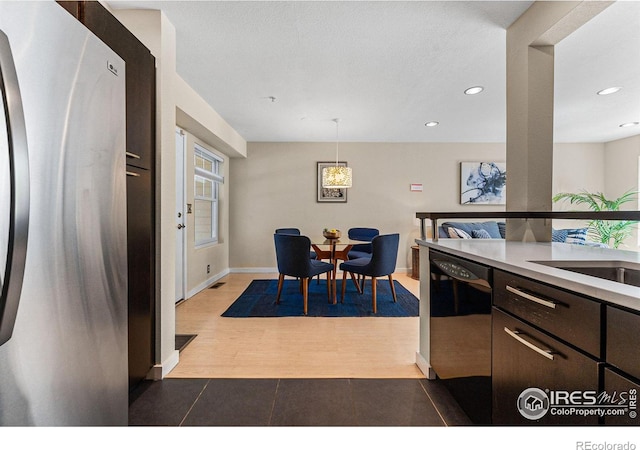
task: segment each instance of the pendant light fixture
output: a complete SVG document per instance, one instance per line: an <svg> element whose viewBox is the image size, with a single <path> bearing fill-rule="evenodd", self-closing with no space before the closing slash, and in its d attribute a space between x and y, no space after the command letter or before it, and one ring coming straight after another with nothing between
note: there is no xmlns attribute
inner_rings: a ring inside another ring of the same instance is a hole
<svg viewBox="0 0 640 450"><path fill-rule="evenodd" d="M348 188L352 187L352 169L344 166L339 166L338 151L338 127L339 119L332 119L336 124L336 165L332 167L327 167L322 170L322 188Z"/></svg>

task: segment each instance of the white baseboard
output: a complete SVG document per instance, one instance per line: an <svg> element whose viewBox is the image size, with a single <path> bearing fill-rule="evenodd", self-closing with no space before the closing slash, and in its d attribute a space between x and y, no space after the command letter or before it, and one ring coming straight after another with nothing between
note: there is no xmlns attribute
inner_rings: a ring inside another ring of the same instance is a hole
<svg viewBox="0 0 640 450"><path fill-rule="evenodd" d="M430 365L419 352L416 352L416 364L423 374L429 379L435 379L436 375Z"/></svg>
<svg viewBox="0 0 640 450"><path fill-rule="evenodd" d="M256 267L246 268L242 267L244 268L233 268L229 269L230 273L278 273L277 267Z"/></svg>
<svg viewBox="0 0 640 450"><path fill-rule="evenodd" d="M162 364L158 364L154 365L147 375L145 379L152 380L162 380L165 376L169 374L171 370L176 367L179 361L179 352L180 351L176 350L170 354L170 355Z"/></svg>
<svg viewBox="0 0 640 450"><path fill-rule="evenodd" d="M230 269L226 269L214 275L187 292L187 300L203 290L207 288L222 278L230 273Z"/></svg>

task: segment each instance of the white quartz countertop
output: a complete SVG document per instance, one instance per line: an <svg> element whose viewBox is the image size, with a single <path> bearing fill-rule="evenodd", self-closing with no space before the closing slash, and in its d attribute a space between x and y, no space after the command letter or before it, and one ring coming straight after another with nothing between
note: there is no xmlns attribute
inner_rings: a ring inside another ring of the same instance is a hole
<svg viewBox="0 0 640 450"><path fill-rule="evenodd" d="M611 249L561 243L531 243L506 241L501 239L440 239L436 241L416 239L417 244L458 256L513 273L589 296L607 303L626 307L640 312L640 288L634 286L585 275L536 263L535 261L619 261L640 265L640 252Z"/></svg>

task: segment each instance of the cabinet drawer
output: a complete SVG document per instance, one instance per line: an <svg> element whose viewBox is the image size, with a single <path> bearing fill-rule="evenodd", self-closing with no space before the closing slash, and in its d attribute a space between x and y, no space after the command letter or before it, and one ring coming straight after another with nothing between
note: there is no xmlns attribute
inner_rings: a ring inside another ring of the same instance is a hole
<svg viewBox="0 0 640 450"><path fill-rule="evenodd" d="M533 424L548 425L556 424L569 425L594 425L598 423L598 416L583 416L576 414L556 414L554 409L550 407L542 417L534 420L524 417L518 410L518 400L521 394L529 388L537 388L543 391L598 391L600 370L602 363L564 344L550 336L511 316L494 308L492 323L492 347L493 351L492 372L492 416L494 425L529 425Z"/></svg>
<svg viewBox="0 0 640 450"><path fill-rule="evenodd" d="M640 379L640 346L636 345L640 334L640 315L625 311L618 308L608 306L606 312L607 317L606 322L606 361L632 376Z"/></svg>
<svg viewBox="0 0 640 450"><path fill-rule="evenodd" d="M640 425L640 418L636 417L630 417L629 413L634 410L637 415L637 397L640 390L640 386L637 382L617 373L607 367L604 371L604 390L610 395L616 395L615 399L622 401L624 405L630 408L626 410L624 415L616 416L605 416L604 421L604 425L632 425L636 426Z"/></svg>
<svg viewBox="0 0 640 450"><path fill-rule="evenodd" d="M494 273L494 305L509 312L527 322L543 329L548 332L596 357L601 357L601 321L603 305L591 299L532 280L505 272L497 270Z"/></svg>

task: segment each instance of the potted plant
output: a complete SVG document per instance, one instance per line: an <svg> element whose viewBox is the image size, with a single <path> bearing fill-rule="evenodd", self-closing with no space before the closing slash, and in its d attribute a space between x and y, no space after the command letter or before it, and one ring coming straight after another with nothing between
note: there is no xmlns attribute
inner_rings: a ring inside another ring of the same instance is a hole
<svg viewBox="0 0 640 450"><path fill-rule="evenodd" d="M622 204L630 202L636 199L638 191L632 190L627 191L621 196L616 199L607 199L602 192L590 193L583 190L577 193L558 193L553 198L554 202L564 201L568 200L572 204L583 204L588 206L592 211L619 211ZM588 225L588 234L591 239L597 242L603 243L617 248L626 238L630 236L637 222L635 221L617 221L591 220Z"/></svg>

